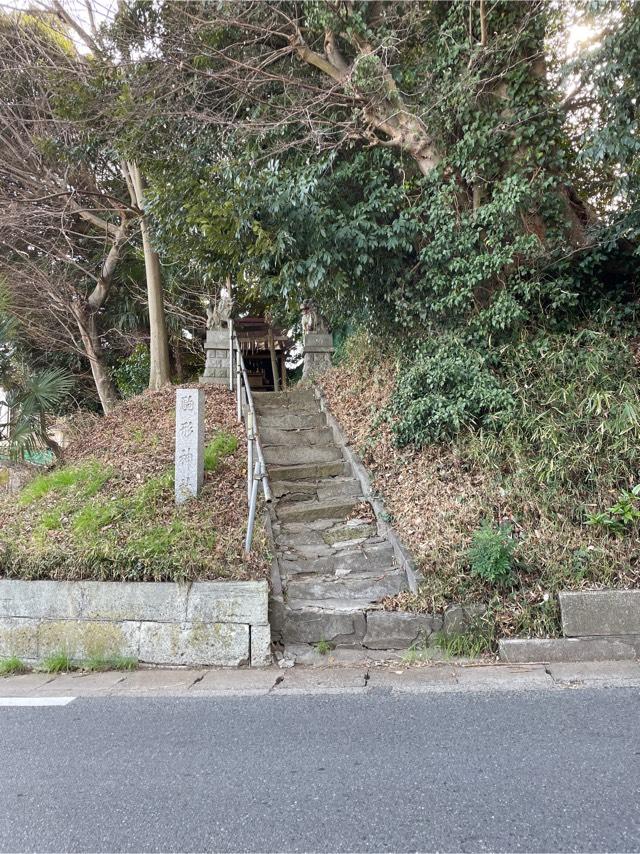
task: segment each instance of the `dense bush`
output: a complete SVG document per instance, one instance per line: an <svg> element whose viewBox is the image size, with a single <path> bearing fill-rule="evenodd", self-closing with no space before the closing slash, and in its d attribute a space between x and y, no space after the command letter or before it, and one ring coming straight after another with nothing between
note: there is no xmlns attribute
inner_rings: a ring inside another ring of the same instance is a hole
<svg viewBox="0 0 640 854"><path fill-rule="evenodd" d="M150 368L150 358L149 349L141 343L135 347L130 355L121 361L113 372L116 385L122 397L127 399L141 393L148 387Z"/></svg>
<svg viewBox="0 0 640 854"><path fill-rule="evenodd" d="M515 403L510 392L502 386L489 366L488 358L478 351L466 347L460 338L443 337L425 343L412 354L405 358L399 372L393 407L397 416L394 426L394 432L399 445L415 444L420 447L428 443L450 439L465 427L501 427L509 417Z"/></svg>

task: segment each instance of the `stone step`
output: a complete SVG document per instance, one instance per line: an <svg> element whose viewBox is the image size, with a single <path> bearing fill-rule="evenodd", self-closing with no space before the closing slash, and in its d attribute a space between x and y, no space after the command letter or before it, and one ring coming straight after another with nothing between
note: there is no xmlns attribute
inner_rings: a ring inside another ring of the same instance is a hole
<svg viewBox="0 0 640 854"><path fill-rule="evenodd" d="M324 557L331 557L355 548L363 548L385 542L383 538L375 536L366 537L344 543L329 545L321 541L312 543L306 542L301 543L287 540L287 535L282 535L277 541L282 561L298 562L308 560L312 561Z"/></svg>
<svg viewBox="0 0 640 854"><path fill-rule="evenodd" d="M296 429L319 429L326 426L326 417L323 413L316 411L298 412L282 411L278 411L267 414L257 412L258 429L261 434L263 429L272 428L289 430Z"/></svg>
<svg viewBox="0 0 640 854"><path fill-rule="evenodd" d="M259 425L259 433L263 448L269 446L297 446L301 447L316 446L329 446L334 445L334 441L332 431L327 428L315 429L283 429L272 427L263 427Z"/></svg>
<svg viewBox="0 0 640 854"><path fill-rule="evenodd" d="M345 460L341 459L327 462L284 465L273 464L268 466L268 474L272 482L300 480L317 480L335 477L348 477L352 475L351 467Z"/></svg>
<svg viewBox="0 0 640 854"><path fill-rule="evenodd" d="M408 588L406 573L397 569L392 569L385 573L354 575L340 578L323 576L311 577L307 576L288 579L286 587L287 605L295 610L297 602L322 604L327 601L341 601L373 604L389 596L394 596Z"/></svg>
<svg viewBox="0 0 640 854"><path fill-rule="evenodd" d="M360 646L366 630L366 622L362 610L341 610L333 611L311 607L300 610L293 610L286 605L281 604L279 608L272 607L269 618L275 635L280 633L285 643L294 643L315 644L325 640L333 646Z"/></svg>
<svg viewBox="0 0 640 854"><path fill-rule="evenodd" d="M359 502L359 497L347 496L338 497L325 501L301 501L276 506L276 516L282 521L312 521L324 519L345 519L350 515L354 508Z"/></svg>
<svg viewBox="0 0 640 854"><path fill-rule="evenodd" d="M337 550L329 546L324 546L326 550L319 554L311 553L309 558L291 559L285 556L279 561L280 571L290 579L303 575L316 575L344 578L354 574L359 575L383 574L396 569L394 551L391 545L384 540L378 543L369 543L357 548Z"/></svg>
<svg viewBox="0 0 640 854"><path fill-rule="evenodd" d="M304 405L313 404L317 410L319 405L316 397L312 390L308 389L298 390L293 389L279 392L253 392L254 405L256 408L274 406L297 409Z"/></svg>
<svg viewBox="0 0 640 854"><path fill-rule="evenodd" d="M273 466L277 467L342 461L342 450L333 444L332 446L312 446L306 447L284 446L268 446L262 449L267 466Z"/></svg>
<svg viewBox="0 0 640 854"><path fill-rule="evenodd" d="M349 478L338 477L316 481L312 480L284 481L278 481L274 483L273 492L280 504L310 500L321 501L340 496L362 496L360 484L355 478Z"/></svg>

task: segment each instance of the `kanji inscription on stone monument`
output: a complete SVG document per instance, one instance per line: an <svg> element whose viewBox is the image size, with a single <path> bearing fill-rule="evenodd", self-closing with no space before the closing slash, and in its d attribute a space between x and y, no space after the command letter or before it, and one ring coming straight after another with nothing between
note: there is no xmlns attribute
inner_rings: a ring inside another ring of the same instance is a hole
<svg viewBox="0 0 640 854"><path fill-rule="evenodd" d="M202 486L204 477L204 391L200 389L176 389L176 434L175 457L175 502L180 504L198 495Z"/></svg>

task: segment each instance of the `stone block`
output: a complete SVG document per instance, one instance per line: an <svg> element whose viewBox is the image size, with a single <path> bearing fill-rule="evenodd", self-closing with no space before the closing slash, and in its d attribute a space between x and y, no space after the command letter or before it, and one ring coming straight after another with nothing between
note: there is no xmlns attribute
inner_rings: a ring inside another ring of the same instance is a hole
<svg viewBox="0 0 640 854"><path fill-rule="evenodd" d="M41 622L38 628L38 657L41 658L61 652L76 660L94 657L123 656L137 658L140 627L140 622L116 622L94 621L54 620Z"/></svg>
<svg viewBox="0 0 640 854"><path fill-rule="evenodd" d="M301 611L287 610L283 633L289 643L302 643L313 644L323 640L335 644L349 643L361 636L364 620L361 614L353 612L341 612L306 609Z"/></svg>
<svg viewBox="0 0 640 854"><path fill-rule="evenodd" d="M15 656L23 660L35 661L38 657L38 620L23 618L0 618L0 659Z"/></svg>
<svg viewBox="0 0 640 854"><path fill-rule="evenodd" d="M186 620L186 606L189 589L188 585L168 582L77 582L82 595L82 603L81 614L84 619L93 620L179 622Z"/></svg>
<svg viewBox="0 0 640 854"><path fill-rule="evenodd" d="M205 349L213 348L229 352L229 333L228 329L208 329L206 333L205 344L204 343Z"/></svg>
<svg viewBox="0 0 640 854"><path fill-rule="evenodd" d="M303 347L304 353L334 353L333 340L333 335L325 333L308 333L303 336Z"/></svg>
<svg viewBox="0 0 640 854"><path fill-rule="evenodd" d="M447 608L444 614L443 625L443 631L447 634L458 634L466 632L474 622L480 618L487 609L484 605L479 604L477 605L465 605L467 606L454 605Z"/></svg>
<svg viewBox="0 0 640 854"><path fill-rule="evenodd" d="M73 582L38 580L29 581L4 579L0 581L0 617L30 617L36 619L74 619L81 616L82 592L80 584Z"/></svg>
<svg viewBox="0 0 640 854"><path fill-rule="evenodd" d="M271 646L271 633L269 625L252 625L250 628L250 652L251 659L250 663L252 667L261 667L268 666L272 663Z"/></svg>
<svg viewBox="0 0 640 854"><path fill-rule="evenodd" d="M400 612L372 611L367 614L367 628L362 645L370 649L406 649L419 642L427 639L433 632L438 630L441 623L440 618L432 615L425 615Z"/></svg>
<svg viewBox="0 0 640 854"><path fill-rule="evenodd" d="M559 596L561 611L563 632L568 637L600 636L615 635L640 634L640 590L616 590L561 592Z"/></svg>
<svg viewBox="0 0 640 854"><path fill-rule="evenodd" d="M187 603L186 621L203 621L209 623L245 623L253 625L268 625L268 585L266 580L260 581L236 582L194 582L191 588Z"/></svg>
<svg viewBox="0 0 640 854"><path fill-rule="evenodd" d="M621 660L632 660L637 656L634 646L623 641L600 637L590 638L528 639L504 639L499 642L500 659L512 663L540 663Z"/></svg>
<svg viewBox="0 0 640 854"><path fill-rule="evenodd" d="M245 624L190 622L174 624L147 622L141 624L140 636L139 659L143 662L155 664L182 665L240 666L249 663L250 649L249 626Z"/></svg>

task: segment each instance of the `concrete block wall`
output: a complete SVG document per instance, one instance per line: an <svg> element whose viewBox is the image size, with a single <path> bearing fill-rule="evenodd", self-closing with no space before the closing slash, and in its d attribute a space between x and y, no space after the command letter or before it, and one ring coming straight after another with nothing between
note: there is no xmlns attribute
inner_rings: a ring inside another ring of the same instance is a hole
<svg viewBox="0 0 640 854"><path fill-rule="evenodd" d="M37 663L49 655L62 652L77 660L100 656L128 656L145 663L162 665L265 666L271 661L267 581L174 583L29 581L4 579L0 583L0 657L17 656L27 663Z"/></svg>

